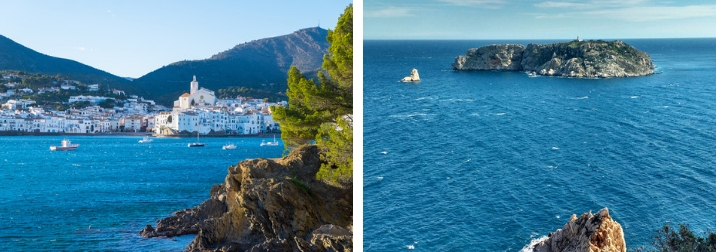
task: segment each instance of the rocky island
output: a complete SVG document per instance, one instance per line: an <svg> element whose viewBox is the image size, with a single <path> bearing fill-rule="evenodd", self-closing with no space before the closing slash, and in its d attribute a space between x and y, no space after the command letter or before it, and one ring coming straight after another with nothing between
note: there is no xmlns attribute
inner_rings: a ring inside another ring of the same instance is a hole
<svg viewBox="0 0 716 252"><path fill-rule="evenodd" d="M224 183L212 187L209 199L194 208L178 211L172 216L158 221L156 229L149 224L139 234L145 237L169 237L187 234L198 234L186 250L194 251L352 251L352 188L337 188L314 178L321 165L318 147L306 145L293 150L287 157L275 160L261 159L245 160L229 168Z"/></svg>
<svg viewBox="0 0 716 252"><path fill-rule="evenodd" d="M549 76L556 76L580 78L600 78L629 77L651 75L655 67L649 55L619 40L608 42L601 40L587 41L575 40L570 42L547 44L537 44L531 43L526 46L518 44L497 44L469 49L465 55L457 57L452 65L453 70L460 71L482 71L486 70L509 71L525 71L529 74Z"/></svg>

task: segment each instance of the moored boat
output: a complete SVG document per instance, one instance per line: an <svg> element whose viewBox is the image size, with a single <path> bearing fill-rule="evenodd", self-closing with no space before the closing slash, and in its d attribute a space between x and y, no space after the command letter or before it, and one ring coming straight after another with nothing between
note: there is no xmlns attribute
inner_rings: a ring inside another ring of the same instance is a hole
<svg viewBox="0 0 716 252"><path fill-rule="evenodd" d="M199 132L197 132L197 142L191 143L188 144L188 147L204 147L204 144L200 142L199 141Z"/></svg>
<svg viewBox="0 0 716 252"><path fill-rule="evenodd" d="M61 151L68 150L72 150L76 149L79 145L80 144L72 144L70 140L66 139L65 139L61 141L61 145L59 146L53 146L55 145L50 146L50 150L54 151L58 150Z"/></svg>
<svg viewBox="0 0 716 252"><path fill-rule="evenodd" d="M139 143L149 143L153 142L153 139L151 139L147 136L146 136L141 140L139 140Z"/></svg>
<svg viewBox="0 0 716 252"><path fill-rule="evenodd" d="M237 148L233 143L229 143L229 144L223 146L222 149L225 150L232 150Z"/></svg>
<svg viewBox="0 0 716 252"><path fill-rule="evenodd" d="M278 146L279 144L276 139L274 135L274 140L269 142L267 142L264 140L263 139L260 145L261 146Z"/></svg>

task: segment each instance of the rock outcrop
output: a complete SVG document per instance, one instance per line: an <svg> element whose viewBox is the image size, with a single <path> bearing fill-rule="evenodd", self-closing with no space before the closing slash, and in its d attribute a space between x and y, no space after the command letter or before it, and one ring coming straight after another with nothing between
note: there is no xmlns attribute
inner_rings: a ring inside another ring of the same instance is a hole
<svg viewBox="0 0 716 252"><path fill-rule="evenodd" d="M499 70L514 71L523 71L548 76L558 76L582 78L601 78L641 76L653 74L655 66L647 53L641 51L618 40L607 42L599 40L595 41L576 41L550 44L531 44L527 46L510 44L490 45L478 48L469 49L465 56L458 56L452 66L454 70L463 71Z"/></svg>
<svg viewBox="0 0 716 252"><path fill-rule="evenodd" d="M418 70L414 68L413 68L411 72L410 76L407 76L402 79L401 78L401 82L413 82L420 81L420 76L419 78Z"/></svg>
<svg viewBox="0 0 716 252"><path fill-rule="evenodd" d="M223 184L214 186L211 191L211 198L195 208L177 212L176 215L160 221L156 230L149 226L141 233L165 236L186 233L197 230L197 236L188 247L190 251L352 251L352 188L338 188L316 180L315 175L321 165L318 148L314 146L303 146L294 150L289 156L275 160L263 159L245 160L230 168Z"/></svg>
<svg viewBox="0 0 716 252"><path fill-rule="evenodd" d="M619 251L626 252L626 245L623 231L620 225L610 217L608 209L604 208L595 214L590 213L585 213L578 218L573 214L569 221L563 228L551 233L548 238L532 245L534 246L523 250L523 251L546 252L571 251L576 252L606 252Z"/></svg>

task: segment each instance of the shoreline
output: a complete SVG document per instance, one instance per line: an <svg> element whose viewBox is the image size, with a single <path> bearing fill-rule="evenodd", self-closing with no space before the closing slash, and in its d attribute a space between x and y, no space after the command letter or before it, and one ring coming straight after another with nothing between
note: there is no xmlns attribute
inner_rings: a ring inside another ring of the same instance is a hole
<svg viewBox="0 0 716 252"><path fill-rule="evenodd" d="M122 132L100 133L58 133L36 132L5 131L0 131L0 136L97 136L95 137L104 136L134 136L139 137L150 136L158 138L194 138L197 136L194 134L163 135L153 135L152 133L144 132ZM281 133L268 133L264 134L244 134L240 135L236 134L230 135L218 134L214 134L200 135L200 137L219 138L249 137L271 137L275 136L279 138L281 137Z"/></svg>

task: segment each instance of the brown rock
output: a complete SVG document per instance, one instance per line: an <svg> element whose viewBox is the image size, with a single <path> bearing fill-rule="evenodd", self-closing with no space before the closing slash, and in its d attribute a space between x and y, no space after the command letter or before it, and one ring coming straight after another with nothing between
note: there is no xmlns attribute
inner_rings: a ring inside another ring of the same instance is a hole
<svg viewBox="0 0 716 252"><path fill-rule="evenodd" d="M563 251L586 252L591 251L596 252L619 251L626 252L626 246L623 230L620 225L610 217L608 209L604 208L595 214L590 213L585 213L578 218L574 215L571 216L570 220L563 228L551 233L548 238L534 245L532 252L554 252Z"/></svg>
<svg viewBox="0 0 716 252"><path fill-rule="evenodd" d="M321 165L318 147L306 145L296 149L286 157L274 160L264 159L247 160L229 168L224 183L211 188L211 198L195 208L177 212L174 216L162 220L153 234L176 235L180 231L195 230L197 236L188 247L188 251L350 251L352 247L352 207L345 204L352 201L352 188L338 188L316 180L315 175ZM179 226L179 229L166 228Z"/></svg>

